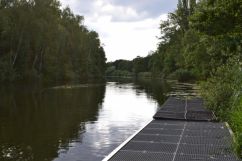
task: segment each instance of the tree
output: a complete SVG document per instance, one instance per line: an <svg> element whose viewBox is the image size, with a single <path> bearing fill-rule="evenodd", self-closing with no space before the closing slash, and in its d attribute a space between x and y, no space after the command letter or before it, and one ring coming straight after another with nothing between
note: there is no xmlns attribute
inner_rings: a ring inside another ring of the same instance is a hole
<svg viewBox="0 0 242 161"><path fill-rule="evenodd" d="M61 9L59 0L12 0L8 1L2 0L0 2L0 71L2 71L0 77L0 81L19 80L27 80L40 79L55 81L71 81L86 80L92 77L103 77L105 70L105 64L106 60L104 50L101 45L98 34L94 31L90 31L83 25L84 17L78 15L74 15L69 8Z"/></svg>

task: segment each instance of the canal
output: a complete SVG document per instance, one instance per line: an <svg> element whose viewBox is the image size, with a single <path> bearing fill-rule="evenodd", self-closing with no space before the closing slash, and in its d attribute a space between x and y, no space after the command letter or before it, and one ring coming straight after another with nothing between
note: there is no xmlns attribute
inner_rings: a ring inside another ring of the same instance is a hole
<svg viewBox="0 0 242 161"><path fill-rule="evenodd" d="M109 80L105 82L93 84L70 85L51 87L34 87L26 85L10 86L4 86L0 87L0 160L13 161L20 161L24 160L37 161L99 161L101 160L142 126L152 119L152 117L169 95L185 95L188 93L183 93L184 90L193 95L195 90L193 85L185 84L181 84L174 82L170 82L159 80L141 80L119 79L117 80Z"/></svg>

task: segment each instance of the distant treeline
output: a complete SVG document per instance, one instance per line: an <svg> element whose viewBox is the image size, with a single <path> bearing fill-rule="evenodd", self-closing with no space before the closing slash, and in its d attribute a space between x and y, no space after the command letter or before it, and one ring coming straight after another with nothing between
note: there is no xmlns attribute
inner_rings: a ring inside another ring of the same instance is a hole
<svg viewBox="0 0 242 161"><path fill-rule="evenodd" d="M105 61L106 63L105 53L99 39L98 34L94 31L90 31L83 25L84 17L73 14L69 8L62 9L59 0L0 0L0 81L5 81L7 82L19 80L32 80L41 79L53 81L77 81L95 77L103 77L105 70Z"/></svg>
<svg viewBox="0 0 242 161"><path fill-rule="evenodd" d="M158 74L160 73L151 73L152 69L151 65L150 67L150 63L152 56L153 55L150 55L146 57L138 57L130 61L131 60L117 60L113 62L108 62L107 65L106 76L125 77L150 77L155 76L153 77L158 77L157 74Z"/></svg>

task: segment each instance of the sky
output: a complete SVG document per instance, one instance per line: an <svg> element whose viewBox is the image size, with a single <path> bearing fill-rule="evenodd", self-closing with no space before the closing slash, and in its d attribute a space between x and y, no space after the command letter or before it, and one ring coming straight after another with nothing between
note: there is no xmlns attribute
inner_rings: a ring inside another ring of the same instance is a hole
<svg viewBox="0 0 242 161"><path fill-rule="evenodd" d="M95 30L99 35L102 45L104 48L106 55L108 61L113 61L119 59L124 59L131 60L138 56L147 56L150 51L155 51L158 42L159 42L158 38L160 35L159 25L162 20L167 20L167 13L174 11L177 5L177 0L60 0L63 7L69 6L75 15L76 14L84 16L85 20L84 24L91 30Z"/></svg>

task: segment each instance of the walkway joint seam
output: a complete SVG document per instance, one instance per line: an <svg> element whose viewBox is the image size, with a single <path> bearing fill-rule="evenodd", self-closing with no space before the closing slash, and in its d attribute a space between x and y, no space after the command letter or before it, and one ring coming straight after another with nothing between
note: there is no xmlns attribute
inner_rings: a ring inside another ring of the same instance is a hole
<svg viewBox="0 0 242 161"><path fill-rule="evenodd" d="M182 138L187 124L187 122L185 122L184 127L180 136L180 138L175 151L174 154L172 161L175 161L175 159L177 155L178 150L181 143Z"/></svg>

